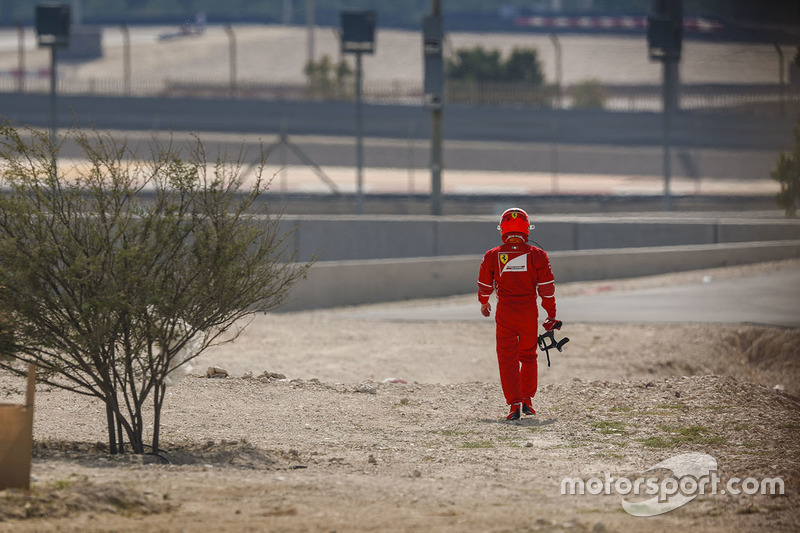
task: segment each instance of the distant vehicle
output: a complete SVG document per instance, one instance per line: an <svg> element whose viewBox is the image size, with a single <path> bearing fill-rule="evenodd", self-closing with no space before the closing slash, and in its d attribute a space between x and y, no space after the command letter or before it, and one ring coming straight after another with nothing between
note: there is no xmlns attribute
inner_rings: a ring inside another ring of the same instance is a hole
<svg viewBox="0 0 800 533"><path fill-rule="evenodd" d="M188 20L181 24L177 32L164 33L159 35L159 40L167 40L175 38L203 34L206 28L207 21L205 13L201 12L196 14L193 22Z"/></svg>

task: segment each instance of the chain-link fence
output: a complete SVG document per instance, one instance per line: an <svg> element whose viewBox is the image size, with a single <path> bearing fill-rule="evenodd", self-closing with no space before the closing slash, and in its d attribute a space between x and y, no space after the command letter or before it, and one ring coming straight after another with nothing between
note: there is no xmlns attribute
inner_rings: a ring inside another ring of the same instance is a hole
<svg viewBox="0 0 800 533"><path fill-rule="evenodd" d="M352 83L321 85L268 83L243 79L234 82L175 77L156 79L135 78L127 82L119 78L83 78L63 76L58 79L58 92L63 95L102 96L218 98L331 101L353 101L355 93ZM474 82L452 81L446 85L446 101L450 103L481 105L508 105L530 107L574 109L603 109L620 112L660 111L662 107L662 88L657 85L606 85L592 80L560 89L554 85L533 86L526 83ZM680 108L716 112L749 112L783 114L800 109L800 87L795 84L777 85L683 85L680 89ZM420 106L424 103L422 83L392 82L364 82L363 97L366 102ZM47 72L21 80L16 76L0 76L0 93L15 93L44 94L50 91L50 81Z"/></svg>

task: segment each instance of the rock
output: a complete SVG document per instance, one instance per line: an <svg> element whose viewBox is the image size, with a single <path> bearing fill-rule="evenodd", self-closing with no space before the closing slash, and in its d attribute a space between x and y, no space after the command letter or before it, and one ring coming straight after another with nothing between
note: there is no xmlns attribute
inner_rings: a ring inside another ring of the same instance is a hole
<svg viewBox="0 0 800 533"><path fill-rule="evenodd" d="M247 371L242 375L242 379L251 379L253 378L253 374L251 371Z"/></svg>
<svg viewBox="0 0 800 533"><path fill-rule="evenodd" d="M373 464L377 464L377 459L373 456L375 455L370 454L368 458L368 463Z"/></svg>
<svg viewBox="0 0 800 533"><path fill-rule="evenodd" d="M776 384L773 388L773 390L778 391L783 391L785 390L785 386L782 384Z"/></svg>
<svg viewBox="0 0 800 533"><path fill-rule="evenodd" d="M227 378L229 374L226 370L216 366L209 366L206 372L206 378Z"/></svg>
<svg viewBox="0 0 800 533"><path fill-rule="evenodd" d="M265 371L257 377L260 379L286 379L286 378L285 374L274 372Z"/></svg>
<svg viewBox="0 0 800 533"><path fill-rule="evenodd" d="M391 377L389 378L385 378L382 382L382 383L387 384L408 384L408 380L407 380L403 378L395 377Z"/></svg>
<svg viewBox="0 0 800 533"><path fill-rule="evenodd" d="M367 384L362 383L356 386L355 389L356 392L370 394L376 394L376 389L373 387Z"/></svg>

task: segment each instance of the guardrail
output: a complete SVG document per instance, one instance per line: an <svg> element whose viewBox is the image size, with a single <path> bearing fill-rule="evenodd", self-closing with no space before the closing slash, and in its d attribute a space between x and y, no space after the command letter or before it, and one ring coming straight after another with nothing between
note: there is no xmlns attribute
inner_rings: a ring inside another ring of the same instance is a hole
<svg viewBox="0 0 800 533"><path fill-rule="evenodd" d="M482 255L468 255L431 258L414 258L323 262L315 264L304 279L293 288L287 300L278 310L283 312L425 298L443 297L477 292L477 276ZM788 259L800 258L800 240L789 241L741 243L553 252L549 255L557 283L624 278Z"/></svg>

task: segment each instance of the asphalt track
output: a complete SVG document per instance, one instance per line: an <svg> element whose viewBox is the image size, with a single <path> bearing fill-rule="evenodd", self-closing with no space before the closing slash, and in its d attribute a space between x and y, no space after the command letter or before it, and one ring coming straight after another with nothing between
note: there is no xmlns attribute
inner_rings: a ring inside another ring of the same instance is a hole
<svg viewBox="0 0 800 533"><path fill-rule="evenodd" d="M622 113L593 110L554 110L507 106L473 106L453 104L445 107L443 159L445 169L508 172L534 172L663 176L663 115L651 112ZM141 138L141 132L198 132L211 151L216 145L236 154L244 142L250 154L258 154L259 138L268 146L277 141L283 128L290 142L298 147L317 165L356 167L355 110L353 102L320 102L169 98L122 98L63 96L59 105L59 128L69 127L74 121L103 130L123 130ZM795 119L791 117L692 112L687 111L675 114L670 129L672 175L690 178L768 179L778 153L790 146ZM430 158L430 111L420 106L366 104L363 111L364 166L378 168L428 168ZM48 126L49 122L47 95L20 95L0 93L0 114L16 125ZM280 151L274 159L291 166L302 162L289 152L284 162ZM74 148L62 146L60 154L69 158L76 155Z"/></svg>
<svg viewBox="0 0 800 533"><path fill-rule="evenodd" d="M559 320L575 323L699 323L756 324L781 327L800 327L800 266L761 275L720 280L703 279L699 273L697 283L637 290L601 292L587 295L557 298ZM490 320L480 315L477 299L469 304L403 306L387 309L353 310L350 315L368 319L412 322L417 321L481 321Z"/></svg>

